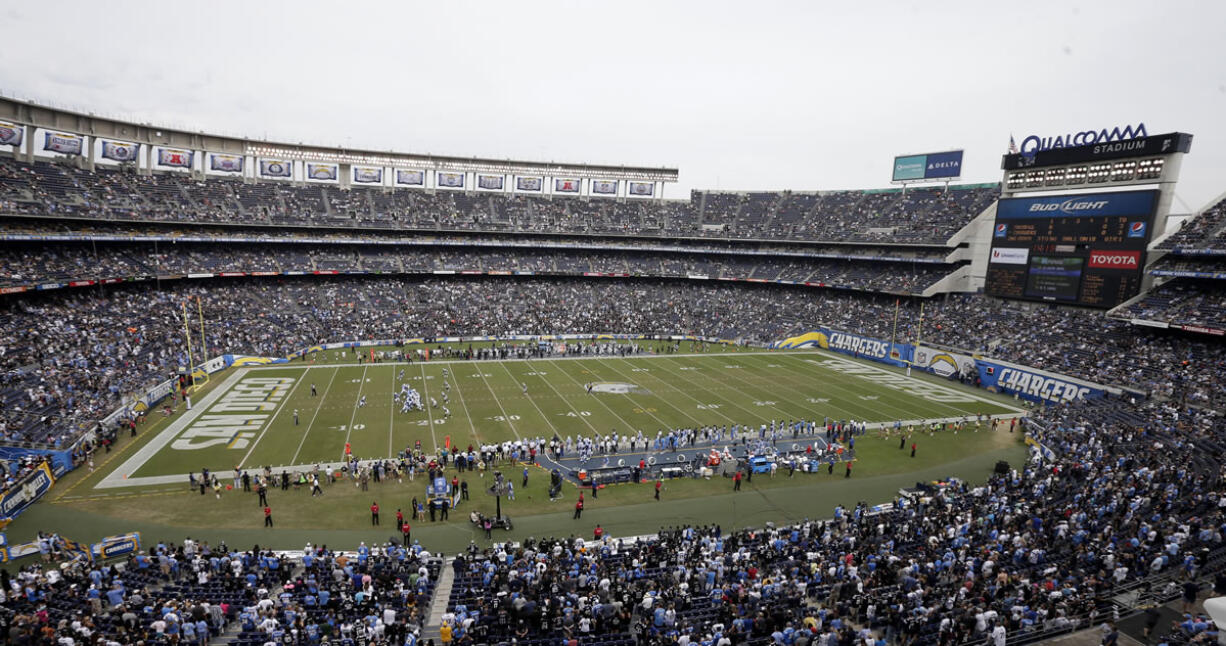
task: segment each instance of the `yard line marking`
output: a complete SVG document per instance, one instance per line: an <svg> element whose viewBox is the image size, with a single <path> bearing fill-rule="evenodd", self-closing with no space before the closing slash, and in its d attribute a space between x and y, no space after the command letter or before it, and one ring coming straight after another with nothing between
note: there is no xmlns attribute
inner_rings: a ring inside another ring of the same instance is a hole
<svg viewBox="0 0 1226 646"><path fill-rule="evenodd" d="M695 423L702 427L702 422L684 410L680 408L664 397L659 397L660 400L670 407L679 412L686 417L690 418ZM681 390L657 377L652 377L669 388L678 392L682 392ZM628 382L630 378L613 366L609 368ZM719 415L730 421L733 421L720 411ZM665 428L670 427L666 423ZM598 358L597 361L603 361Z"/></svg>
<svg viewBox="0 0 1226 646"><path fill-rule="evenodd" d="M460 381L456 378L454 370L450 370L449 375L456 388L458 396L465 413L465 417L468 419L473 436L478 445L483 444L470 412L466 405L460 384Z"/></svg>
<svg viewBox="0 0 1226 646"><path fill-rule="evenodd" d="M765 393L769 397L774 395L769 388L756 385L751 379L733 374L744 371L732 370L727 372L731 379L745 385L740 388L742 393L749 389ZM725 374L720 371L705 371L704 378L726 384L730 383L728 379L716 379L715 374ZM771 404L762 408L773 408L789 418L796 417L795 413L785 410L774 404ZM815 414L819 412L799 402L795 402L797 406ZM801 395L801 392L781 383L772 384L777 387L786 388ZM745 411L751 412L746 408L731 400L732 405ZM840 410L845 410L836 406L831 407Z"/></svg>
<svg viewBox="0 0 1226 646"><path fill-rule="evenodd" d="M558 436L558 430L535 402L531 396L527 394L526 389L523 394L527 397L529 401L553 431L554 435ZM515 381L515 376L510 371L506 364L500 362L500 364L511 378Z"/></svg>
<svg viewBox="0 0 1226 646"><path fill-rule="evenodd" d="M389 406L389 412L388 457L391 458L394 456L393 450L393 438L395 419L395 400L393 400L393 404ZM395 397L397 393L396 388L396 371L393 366L391 371L392 383L392 391Z"/></svg>
<svg viewBox="0 0 1226 646"><path fill-rule="evenodd" d="M485 372L478 366L477 374L481 375L482 380L493 397L495 402L498 406L503 415L504 420L510 425L511 429L518 440L523 440L516 428L515 423L507 413L501 402L490 385ZM480 366L482 364L478 363L476 365Z"/></svg>
<svg viewBox="0 0 1226 646"><path fill-rule="evenodd" d="M599 397L592 395L594 399L614 416L618 418L621 422L625 424L627 429L638 432L642 430L626 420ZM560 373L565 375L573 381L577 385L583 385L564 369L557 365L551 360L549 360L550 364L554 366Z"/></svg>
<svg viewBox="0 0 1226 646"><path fill-rule="evenodd" d="M898 372L892 371L861 361L853 362L865 370L893 377L901 377L916 384L942 391L947 393L972 399L995 406L1021 413L1025 411L1002 402L992 400L967 391L956 390L947 386L930 382L913 376L909 377L902 376ZM931 402L951 409L965 416L973 416L979 414L942 402ZM820 364L810 364L807 360L796 356L791 356L803 367L821 367ZM822 358L831 358L850 362L852 360L841 356L831 357L827 355ZM866 379L863 375L853 375Z"/></svg>
<svg viewBox="0 0 1226 646"><path fill-rule="evenodd" d="M303 369L299 374L299 379L284 401L280 404L272 417L262 430L238 464L239 468L243 467L248 459L254 451L256 447L275 422L280 413L286 408L285 404L292 400L294 394L304 381L306 381L307 371Z"/></svg>
<svg viewBox="0 0 1226 646"><path fill-rule="evenodd" d="M629 393L622 393L625 398L633 404L635 408L644 412L655 419L665 428L672 428L672 426L653 413L651 408L645 405L641 405L632 398ZM595 361L600 362L597 358ZM594 372L592 376L596 376ZM664 401L662 397L660 401Z"/></svg>
<svg viewBox="0 0 1226 646"><path fill-rule="evenodd" d="M435 431L433 416L431 411L432 403L429 398L426 374L424 368L424 361L419 364L422 377L422 404L427 413L435 453L437 454L439 445Z"/></svg>
<svg viewBox="0 0 1226 646"><path fill-rule="evenodd" d="M360 377L358 394L354 404L353 411L351 415L351 419L347 427L345 443L349 445L358 406L358 403L361 401L363 388L366 381L366 376L369 366L367 365L363 370L362 376Z"/></svg>
<svg viewBox="0 0 1226 646"><path fill-rule="evenodd" d="M669 388L689 398L697 404L701 405L710 402L703 402L694 397L684 390L673 385L649 372L647 374L652 378L664 384ZM749 413L756 418L761 416L739 405L731 398L715 397L721 401L718 403L727 403ZM736 420L723 413L721 408L713 409L715 413L730 423L737 424ZM660 365L666 367L663 369L667 370L667 362L661 361ZM704 392L713 393L713 389L703 388ZM683 381L686 380L686 376L678 375ZM689 383L693 384L692 379Z"/></svg>
<svg viewBox="0 0 1226 646"><path fill-rule="evenodd" d="M334 370L330 379L320 400L320 405L316 407L311 419L289 464L296 464L298 457L308 435L312 428L319 411L323 407L322 405L326 398L335 377L339 371L339 367Z"/></svg>
<svg viewBox="0 0 1226 646"><path fill-rule="evenodd" d="M855 420L867 408L853 402L859 396L855 389L838 385L838 374L832 374L824 368L819 370L822 377L827 378L822 387L841 394L838 402L849 405L851 409L833 404L833 399L828 403L832 409L846 413L848 420ZM883 402L882 406L887 407L904 414L914 414L914 411L893 406ZM781 387L786 388L804 397L809 397L799 389L780 383ZM808 374L780 364L781 369L790 371L804 377ZM868 407L870 416L877 412ZM809 408L801 404L797 404L805 408ZM858 414L854 411L862 411ZM928 404L933 402L924 402Z"/></svg>

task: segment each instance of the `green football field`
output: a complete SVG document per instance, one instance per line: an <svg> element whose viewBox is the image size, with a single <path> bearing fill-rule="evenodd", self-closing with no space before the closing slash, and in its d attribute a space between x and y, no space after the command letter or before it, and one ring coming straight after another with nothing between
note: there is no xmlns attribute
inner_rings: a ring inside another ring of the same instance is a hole
<svg viewBox="0 0 1226 646"><path fill-rule="evenodd" d="M659 352L667 344L647 342L658 354L517 361L445 361L357 364L353 351L332 351L280 366L237 367L215 374L188 411L181 405L168 417L154 410L135 439L123 435L115 450L95 455L97 468L73 471L7 531L10 541L28 540L38 531L57 531L81 541L138 530L146 541L196 539L293 549L310 540L352 547L360 541L386 541L394 526L372 527L368 507L376 501L392 515L426 493L424 479L385 480L364 489L347 477L323 484L325 495L315 498L303 487L275 488L267 494L277 525L268 530L255 493L224 490L217 497L189 488L186 474L207 467L228 483L235 465L253 472L263 466L339 464L347 441L358 458L390 457L418 444L428 453L448 442L462 448L517 438L635 433L654 438L658 429L795 420L857 420L887 425L991 416L1015 417L1025 412L1011 398L821 350L778 351L683 343L677 355ZM547 496L548 474L534 470L526 487L517 477L515 499L501 500L502 511L515 517L515 529L494 539L589 534L595 522L616 536L652 533L665 526L718 522L727 528L827 517L834 505L892 500L900 487L955 476L981 482L1000 460L1016 464L1027 456L1020 432L978 430L972 423L966 432L908 431L906 442L918 442L918 455L900 448L899 437L874 430L856 440L854 469L755 478L735 493L728 478L678 478L664 482L662 500L654 498L652 484L614 484L589 499L582 521L571 518L576 485L568 481L560 501ZM431 549L458 550L472 542L489 543L468 521L468 512L495 513L497 501L484 493L484 472L459 474L476 492L448 520L415 519L413 536ZM403 414L391 398L405 383L423 393L428 409ZM448 392L449 417L442 412L443 391Z"/></svg>
<svg viewBox="0 0 1226 646"><path fill-rule="evenodd" d="M825 352L746 350L714 345L708 352L686 353L688 345L678 354L492 361L421 361L410 363L347 363L354 355L339 353L317 356L319 363L237 368L218 374L190 411L178 416L94 486L100 489L185 483L187 474L205 467L224 476L236 467L247 469L342 462L347 444L360 459L393 457L418 445L429 454L448 444L462 448L529 437L598 436L618 432L655 437L658 430L713 425L756 425L776 420L852 420L890 424L1014 414L1020 412L1003 399L924 376L906 377L903 373ZM392 397L406 385L420 392L426 409L404 413Z"/></svg>

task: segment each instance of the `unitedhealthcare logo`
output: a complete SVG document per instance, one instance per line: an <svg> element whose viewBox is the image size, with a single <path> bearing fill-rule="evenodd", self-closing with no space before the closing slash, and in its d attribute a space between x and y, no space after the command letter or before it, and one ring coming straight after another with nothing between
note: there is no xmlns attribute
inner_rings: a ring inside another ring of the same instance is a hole
<svg viewBox="0 0 1226 646"><path fill-rule="evenodd" d="M1109 200L1089 200L1077 198L1075 199L1070 199L1060 203L1040 203L1032 204L1029 209L1030 213L1043 212L1057 212L1072 215L1091 213L1105 209L1110 202Z"/></svg>

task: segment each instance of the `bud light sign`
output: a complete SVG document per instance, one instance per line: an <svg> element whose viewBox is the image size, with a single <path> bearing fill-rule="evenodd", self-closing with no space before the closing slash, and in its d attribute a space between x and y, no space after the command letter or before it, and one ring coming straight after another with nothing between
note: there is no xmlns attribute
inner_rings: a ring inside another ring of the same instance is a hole
<svg viewBox="0 0 1226 646"><path fill-rule="evenodd" d="M927 180L937 180L955 178L960 176L963 153L961 150L920 155L901 156L895 158L892 182L915 182Z"/></svg>
<svg viewBox="0 0 1226 646"><path fill-rule="evenodd" d="M1091 217L1114 216L1120 217L1151 216L1155 206L1157 191L1138 191L1003 199L998 202L997 219L1049 218L1060 217Z"/></svg>

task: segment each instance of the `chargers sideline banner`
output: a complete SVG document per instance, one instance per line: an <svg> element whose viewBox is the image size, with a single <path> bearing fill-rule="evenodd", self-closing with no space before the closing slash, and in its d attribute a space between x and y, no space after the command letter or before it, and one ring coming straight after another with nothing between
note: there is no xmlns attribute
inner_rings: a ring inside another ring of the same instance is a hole
<svg viewBox="0 0 1226 646"><path fill-rule="evenodd" d="M160 148L158 151L158 165L169 167L191 168L194 154L194 152L180 149Z"/></svg>
<svg viewBox="0 0 1226 646"><path fill-rule="evenodd" d="M10 487L0 500L0 525L5 525L13 520L30 505L37 501L51 488L55 481L49 462L44 461L14 485Z"/></svg>
<svg viewBox="0 0 1226 646"><path fill-rule="evenodd" d="M210 153L210 168L215 171L234 172L243 172L244 157L240 155L236 155L216 153Z"/></svg>
<svg viewBox="0 0 1226 646"><path fill-rule="evenodd" d="M83 139L81 136L69 133L51 132L46 132L45 136L43 149L49 151L72 155L81 155L83 148Z"/></svg>
<svg viewBox="0 0 1226 646"><path fill-rule="evenodd" d="M780 349L818 348L901 367L909 365L947 378L957 374L977 373L980 386L990 391L1010 395L1016 394L1020 398L1035 402L1056 403L1104 397L1108 393L1121 394L1123 390L1054 373L1001 361L942 351L934 348L895 343L825 328L817 329L773 343L768 347Z"/></svg>
<svg viewBox="0 0 1226 646"><path fill-rule="evenodd" d="M24 127L19 125L5 122L0 122L0 145L21 146L24 136Z"/></svg>
<svg viewBox="0 0 1226 646"><path fill-rule="evenodd" d="M133 162L137 160L140 144L106 140L101 141L101 157L119 162Z"/></svg>
<svg viewBox="0 0 1226 646"><path fill-rule="evenodd" d="M1012 394L1031 401L1053 403L1102 397L1111 390L1104 386L1062 375L996 360L976 359L977 367L982 387L993 392ZM1118 394L1119 389L1112 391Z"/></svg>
<svg viewBox="0 0 1226 646"><path fill-rule="evenodd" d="M773 348L792 349L815 347L857 357L865 358L900 367L912 361L912 345L894 343L825 328L818 329L771 344Z"/></svg>
<svg viewBox="0 0 1226 646"><path fill-rule="evenodd" d="M292 175L292 163L285 160L260 159L259 162L259 171L261 176L272 177L290 178Z"/></svg>

